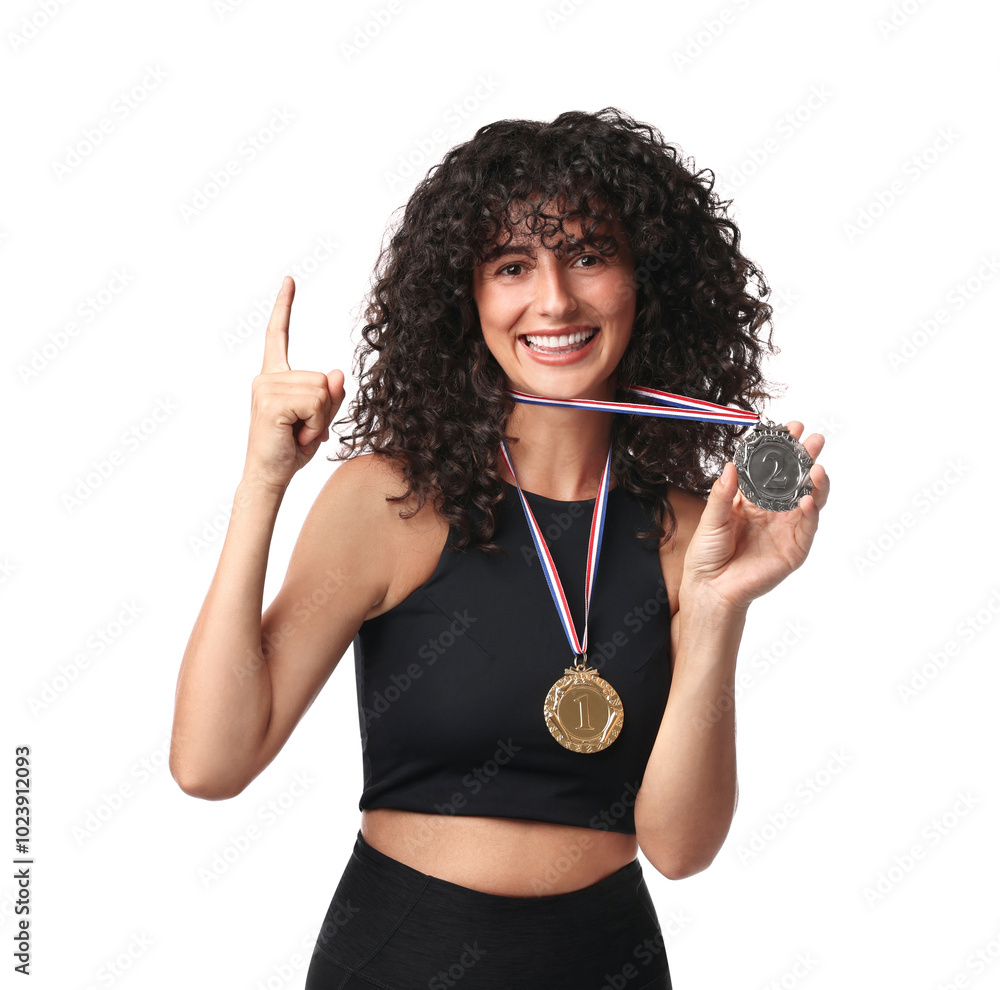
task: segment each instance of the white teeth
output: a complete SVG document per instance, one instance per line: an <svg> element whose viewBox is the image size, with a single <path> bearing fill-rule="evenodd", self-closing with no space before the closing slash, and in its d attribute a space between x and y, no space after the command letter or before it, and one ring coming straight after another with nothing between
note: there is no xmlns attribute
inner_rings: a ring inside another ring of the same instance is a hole
<svg viewBox="0 0 1000 990"><path fill-rule="evenodd" d="M524 335L529 345L538 348L554 349L583 343L589 340L596 332L596 328L591 328L585 331L580 331L565 335Z"/></svg>

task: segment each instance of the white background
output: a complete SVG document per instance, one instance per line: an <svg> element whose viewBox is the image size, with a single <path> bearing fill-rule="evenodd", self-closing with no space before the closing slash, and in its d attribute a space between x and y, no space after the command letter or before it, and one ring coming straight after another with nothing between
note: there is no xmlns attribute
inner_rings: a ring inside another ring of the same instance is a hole
<svg viewBox="0 0 1000 990"><path fill-rule="evenodd" d="M997 829L996 630L1000 601L995 532L994 387L997 350L996 6L937 2L570 3L339 2L38 3L5 4L0 79L5 108L0 254L5 318L3 527L0 544L4 640L2 746L10 795L15 745L32 747L33 977L44 988L302 987L312 941L357 835L362 778L353 664L350 651L274 763L237 799L210 803L183 795L166 768L175 681L184 646L214 570L245 452L251 379L260 369L263 327L284 274L297 276L289 358L294 368L350 372L361 303L385 228L427 168L481 125L506 116L549 120L563 110L615 106L656 126L733 196L744 247L772 284L778 356L767 370L789 389L767 413L824 432L832 495L806 565L751 609L739 665L738 741L741 799L728 840L709 871L672 883L644 861L678 990L871 987L978 988L1000 986ZM264 600L276 593L301 522L330 470L330 443L293 481L276 524ZM12 967L13 880L0 881L4 969ZM233 159L240 170L217 196L211 176ZM11 797L5 797L3 851L12 850ZM113 126L89 152L85 138L105 117ZM105 478L92 473L117 450L119 462Z"/></svg>

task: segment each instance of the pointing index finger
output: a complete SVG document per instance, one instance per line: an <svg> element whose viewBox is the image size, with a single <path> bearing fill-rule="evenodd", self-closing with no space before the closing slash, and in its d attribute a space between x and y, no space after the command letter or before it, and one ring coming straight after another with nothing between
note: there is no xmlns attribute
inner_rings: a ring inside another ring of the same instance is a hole
<svg viewBox="0 0 1000 990"><path fill-rule="evenodd" d="M262 373L285 371L291 370L287 358L288 336L291 306L295 291L295 281L289 276L285 276L277 296L268 325L266 329Z"/></svg>

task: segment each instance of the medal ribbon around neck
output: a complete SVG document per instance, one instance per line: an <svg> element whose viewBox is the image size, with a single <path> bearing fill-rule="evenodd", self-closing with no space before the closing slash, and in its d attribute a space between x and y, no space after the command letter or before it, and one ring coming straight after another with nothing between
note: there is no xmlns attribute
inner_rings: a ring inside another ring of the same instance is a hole
<svg viewBox="0 0 1000 990"><path fill-rule="evenodd" d="M593 515L587 553L587 566L585 586L585 621L582 639L578 638L566 596L553 559L532 511L516 477L505 441L501 441L501 452L519 493L525 515L552 598L575 658L582 658L585 664L591 595L597 570L605 520L608 495L612 448L609 450Z"/></svg>

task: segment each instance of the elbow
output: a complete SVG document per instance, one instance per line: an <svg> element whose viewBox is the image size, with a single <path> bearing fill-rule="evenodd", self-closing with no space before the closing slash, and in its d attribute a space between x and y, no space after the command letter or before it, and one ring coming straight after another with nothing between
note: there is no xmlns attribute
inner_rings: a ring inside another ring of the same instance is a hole
<svg viewBox="0 0 1000 990"><path fill-rule="evenodd" d="M662 863L650 861L660 874L671 880L682 880L706 870L711 864L715 857L706 860L675 860Z"/></svg>
<svg viewBox="0 0 1000 990"><path fill-rule="evenodd" d="M250 781L236 779L232 777L227 778L216 775L199 774L191 767L178 760L171 754L169 765L171 775L182 791L189 796L210 801L225 800L240 795Z"/></svg>
<svg viewBox="0 0 1000 990"><path fill-rule="evenodd" d="M720 847L704 848L690 847L686 849L678 847L678 843L671 843L665 846L664 841L652 842L648 834L638 836L640 847L650 864L662 875L671 880L682 880L708 869L714 860Z"/></svg>

